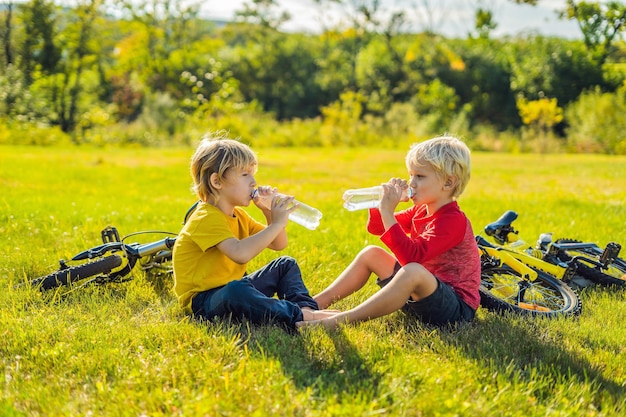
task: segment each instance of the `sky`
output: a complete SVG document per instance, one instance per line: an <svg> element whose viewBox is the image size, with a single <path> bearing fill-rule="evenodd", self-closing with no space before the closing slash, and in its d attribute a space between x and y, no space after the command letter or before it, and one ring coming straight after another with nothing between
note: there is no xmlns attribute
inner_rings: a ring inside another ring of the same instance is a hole
<svg viewBox="0 0 626 417"><path fill-rule="evenodd" d="M559 19L556 11L565 8L565 0L539 0L538 6L518 5L510 0L380 0L381 10L387 13L402 9L419 32L428 28L446 36L465 38L473 30L475 9L479 6L492 11L497 27L492 33L492 37L499 37L507 35L518 35L526 33L537 33L548 36L556 36L569 39L581 39L580 31L575 21ZM291 13L292 19L279 28L286 31L320 32L324 25L328 27L346 16L346 10L325 2L323 9L312 0L277 0L280 9ZM252 4L250 0L207 0L202 7L202 14L207 17L224 20L229 20L233 18L235 10L242 10L245 2ZM343 3L352 4L366 2L371 5L371 0L348 0Z"/></svg>

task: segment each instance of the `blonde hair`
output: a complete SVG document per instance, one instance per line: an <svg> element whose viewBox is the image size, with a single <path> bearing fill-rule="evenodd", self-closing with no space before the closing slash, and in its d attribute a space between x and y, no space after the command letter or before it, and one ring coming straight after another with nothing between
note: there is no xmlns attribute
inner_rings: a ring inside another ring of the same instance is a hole
<svg viewBox="0 0 626 417"><path fill-rule="evenodd" d="M194 184L192 188L200 200L206 202L212 196L216 202L218 198L217 193L211 184L210 177L215 172L220 180L224 179L227 171L231 169L246 170L253 166L256 172L257 159L255 154L250 147L236 140L228 138L226 132L220 131L204 135L191 159L190 170Z"/></svg>
<svg viewBox="0 0 626 417"><path fill-rule="evenodd" d="M412 166L423 166L425 162L431 165L439 177L444 180L451 177L456 177L457 181L452 193L453 199L461 195L470 179L471 162L470 161L470 151L466 144L456 137L447 135L443 135L412 145L406 156L406 163L408 170Z"/></svg>

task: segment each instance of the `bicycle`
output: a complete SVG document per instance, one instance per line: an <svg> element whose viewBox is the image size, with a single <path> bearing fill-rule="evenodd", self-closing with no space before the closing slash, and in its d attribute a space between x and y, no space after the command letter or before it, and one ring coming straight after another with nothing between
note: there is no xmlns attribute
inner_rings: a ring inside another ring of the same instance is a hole
<svg viewBox="0 0 626 417"><path fill-rule="evenodd" d="M48 290L62 286L70 286L81 282L82 286L92 283L102 284L109 283L122 283L132 279L131 271L139 264L144 271L156 268L170 272L172 267L168 265L172 257L172 250L176 237L168 237L144 244L134 243L125 243L126 239L136 235L154 233L171 233L158 231L143 231L130 234L121 238L116 228L109 225L101 231L103 244L83 251L72 257L70 261L60 260L58 269L50 274L33 279L29 281L30 285L44 290Z"/></svg>
<svg viewBox="0 0 626 417"><path fill-rule="evenodd" d="M47 290L63 286L69 286L81 282L82 286L92 283L102 284L109 283L121 283L132 279L131 271L139 264L144 271L158 269L167 273L171 273L172 249L175 243L177 234L170 232L151 230L142 231L129 234L121 238L116 228L112 226L106 226L101 232L102 244L76 254L70 261L59 260L59 269L47 275L30 280L29 284L42 290ZM131 237L144 234L162 234L171 235L158 240L146 243L125 243L125 240ZM184 224L197 206L197 201L186 213L182 224Z"/></svg>
<svg viewBox="0 0 626 417"><path fill-rule="evenodd" d="M476 240L478 248L481 254L481 283L479 289L482 307L497 312L509 312L527 316L542 316L546 317L565 316L575 316L580 314L582 310L581 301L577 294L566 282L576 273L576 263L565 266L556 266L519 250L515 245L499 244L493 244L480 235L476 235ZM490 236L500 232L511 216L502 217L495 222L488 224L484 229L486 234Z"/></svg>
<svg viewBox="0 0 626 417"><path fill-rule="evenodd" d="M543 265L545 271L569 283L578 278L582 278L597 284L606 286L617 285L626 285L626 262L618 257L622 246L616 242L609 242L603 250L596 243L584 242L574 239L559 239L553 242L551 233L541 233L535 248L527 247L525 242L516 238L518 231L513 228L512 223L518 216L516 212L509 210L502 215L496 222L492 223L485 228L485 233L493 238L500 244L512 248L516 248L524 262L535 265L541 268L542 263L534 260L533 258L550 263L553 267Z"/></svg>
<svg viewBox="0 0 626 417"><path fill-rule="evenodd" d="M482 254L483 274L481 281L481 302L486 308L499 311L513 311L518 313L535 315L580 314L582 306L577 295L569 285L579 285L577 279L589 280L606 285L617 283L620 279L605 272L617 275L624 274L624 262L617 257L621 246L613 241L603 250L593 243L584 243L570 239L562 239L552 242L551 234L542 234L535 248L527 247L525 242L514 237L519 233L513 228L512 223L518 217L517 213L509 210L498 219L484 228L484 232L495 240L495 244L489 242L481 236L476 237L477 243Z"/></svg>

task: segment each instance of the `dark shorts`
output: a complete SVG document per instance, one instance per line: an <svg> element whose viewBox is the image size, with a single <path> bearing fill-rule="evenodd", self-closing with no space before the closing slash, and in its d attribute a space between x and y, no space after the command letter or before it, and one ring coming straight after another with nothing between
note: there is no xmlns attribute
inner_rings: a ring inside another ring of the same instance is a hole
<svg viewBox="0 0 626 417"><path fill-rule="evenodd" d="M433 294L419 301L414 301L409 299L402 309L406 313L415 316L420 320L425 323L439 326L461 322L469 322L473 320L475 315L475 310L468 306L454 291L451 286L441 281L436 277L438 283L438 287ZM376 282L381 288L388 284L401 268L400 264L396 263L393 274L390 277L383 279L378 278Z"/></svg>

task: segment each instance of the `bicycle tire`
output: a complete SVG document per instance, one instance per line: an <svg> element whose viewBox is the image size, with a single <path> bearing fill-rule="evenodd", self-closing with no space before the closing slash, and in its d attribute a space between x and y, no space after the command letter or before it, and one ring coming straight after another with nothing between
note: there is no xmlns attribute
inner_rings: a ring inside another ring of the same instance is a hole
<svg viewBox="0 0 626 417"><path fill-rule="evenodd" d="M481 269L481 283L479 289L481 300L481 306L489 310L497 312L509 312L526 316L554 317L559 316L575 316L581 314L582 308L580 299L573 289L566 284L546 273L539 271L535 281L525 281L518 272L506 266L492 266ZM520 291L520 287L526 287L524 291ZM521 292L523 298L519 300Z"/></svg>
<svg viewBox="0 0 626 417"><path fill-rule="evenodd" d="M626 285L626 261L617 258L608 265L606 270L601 270L594 265L585 263L582 258L578 264L577 274L598 284L605 286L622 286ZM562 262L568 262L576 256L583 256L590 257L595 260L598 260L601 254L600 250L596 248L583 248L579 249L566 249L560 250L557 256ZM557 239L556 244L579 243L583 242L573 239Z"/></svg>
<svg viewBox="0 0 626 417"><path fill-rule="evenodd" d="M45 290L55 288L64 285L69 285L74 282L95 276L108 273L115 268L122 264L122 258L117 255L110 255L87 263L56 271L48 275L33 279L30 282L32 286Z"/></svg>

